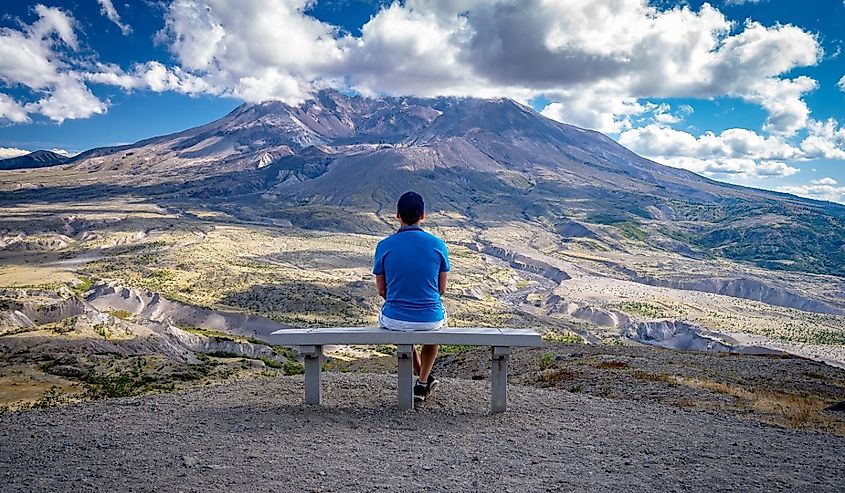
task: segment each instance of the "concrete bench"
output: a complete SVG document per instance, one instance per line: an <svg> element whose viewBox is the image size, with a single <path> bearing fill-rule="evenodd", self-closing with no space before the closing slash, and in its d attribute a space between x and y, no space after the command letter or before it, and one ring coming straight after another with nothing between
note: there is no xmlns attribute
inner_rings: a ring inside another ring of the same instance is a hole
<svg viewBox="0 0 845 493"><path fill-rule="evenodd" d="M387 344L396 345L398 361L398 398L399 408L405 410L413 409L413 370L412 349L414 344L444 344L490 346L492 359L491 370L491 413L507 411L507 364L511 346L540 346L541 340L538 334L529 330L490 328L446 328L434 331L406 332L392 331L376 327L336 328L283 329L264 336L266 342L276 345L297 346L305 361L305 403L320 405L322 397L321 374L321 361L324 345L366 345Z"/></svg>

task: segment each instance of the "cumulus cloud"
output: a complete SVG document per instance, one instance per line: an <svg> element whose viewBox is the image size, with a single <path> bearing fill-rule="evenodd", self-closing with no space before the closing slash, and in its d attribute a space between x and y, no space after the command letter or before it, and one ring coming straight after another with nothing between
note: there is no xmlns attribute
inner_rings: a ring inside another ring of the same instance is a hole
<svg viewBox="0 0 845 493"><path fill-rule="evenodd" d="M332 77L328 66L340 62L342 55L336 28L306 15L303 10L311 3L307 0L176 0L169 5L165 20L165 26L157 35L158 41L165 42L182 67L198 74L208 83L208 87L222 87L228 93L247 101L256 102L273 99L297 103L310 96L312 82Z"/></svg>
<svg viewBox="0 0 845 493"><path fill-rule="evenodd" d="M177 63L169 67L155 60L125 68L106 64L73 62L56 49L59 43L69 50L78 50L73 17L59 9L36 5L39 20L21 30L0 30L0 80L9 85L24 85L44 96L32 102L0 100L0 117L13 122L26 121L26 113L39 112L57 121L103 113L107 106L92 94L86 84L110 84L129 90L174 91L189 94L205 93L232 96L251 102L277 100L297 104L322 87L349 88L366 95L393 94L409 95L506 96L525 102L542 95L549 103L541 113L554 119L611 133L622 134L649 117L660 126L679 123L687 112L650 102L656 98L738 98L761 107L768 115L762 130L774 136L790 136L809 125L809 109L803 97L818 86L814 78L790 75L795 68L817 64L822 52L816 36L790 24L767 26L751 20L736 25L708 2L696 9L682 4L666 9L646 0L411 0L393 3L377 11L355 36L307 14L313 0L175 0L164 6L164 25L155 38L170 51ZM99 0L104 14L117 24L123 26L111 0Z"/></svg>
<svg viewBox="0 0 845 493"><path fill-rule="evenodd" d="M24 25L21 30L6 28L0 29L0 82L7 87L26 87L36 95L37 100L26 102L18 101L6 94L0 94L0 114L4 119L16 123L30 122L29 114L39 113L59 123L70 118L83 118L106 112L106 105L89 90L78 73L71 69L62 53L61 49L79 50L79 45L75 33L76 22L69 14L57 8L48 7L38 4L34 10L40 18L31 25Z"/></svg>
<svg viewBox="0 0 845 493"><path fill-rule="evenodd" d="M168 67L157 61L135 64L131 70L127 72L115 65L103 64L98 65L98 71L94 71L83 74L84 78L91 82L116 86L126 90L139 89L145 89L157 92L173 91L185 94L216 93L216 90L199 77L186 72L181 67Z"/></svg>
<svg viewBox="0 0 845 493"><path fill-rule="evenodd" d="M845 160L845 127L841 127L836 119L831 118L825 121L808 120L806 137L795 146L780 135L764 136L751 130L738 128L727 129L718 134L707 132L697 137L687 132L671 128L659 122L627 130L620 134L619 142L633 151L659 162L711 175L726 174L742 174L750 177L787 176L797 173L798 169L785 163L825 159Z"/></svg>
<svg viewBox="0 0 845 493"><path fill-rule="evenodd" d="M30 122L30 118L22 104L5 94L0 93L0 121L4 120L13 123L26 123Z"/></svg>
<svg viewBox="0 0 845 493"><path fill-rule="evenodd" d="M54 148L49 151L67 157L72 157L78 154L78 152L74 152L59 148Z"/></svg>
<svg viewBox="0 0 845 493"><path fill-rule="evenodd" d="M352 36L307 15L308 0L176 0L168 6L164 28L157 35L186 70L204 79L211 88L251 101L274 99L297 103L319 87L343 85L365 94L381 94L509 96L524 102L540 94L551 101L543 113L552 118L615 133L630 127L630 118L646 112L648 98L687 97L696 98L737 97L761 106L767 113L766 131L790 136L806 123L808 110L801 97L816 86L808 77L784 78L793 68L816 64L822 52L815 36L792 25L765 26L751 20L738 27L708 3L696 10L684 5L661 10L646 0L598 0L592 1L536 0L460 1L411 0L382 8L362 27L360 36Z"/></svg>
<svg viewBox="0 0 845 493"><path fill-rule="evenodd" d="M0 147L0 159L5 159L25 155L30 153L30 151L18 148L14 148Z"/></svg>
<svg viewBox="0 0 845 493"><path fill-rule="evenodd" d="M776 136L764 137L750 130L737 128L728 129L718 134L706 132L698 138L687 132L656 124L650 124L645 126L628 130L622 133L619 138L620 143L638 153L659 162L712 176L725 174L752 177L788 176L796 173L800 170L785 163L789 160L804 158L802 151Z"/></svg>
<svg viewBox="0 0 845 493"><path fill-rule="evenodd" d="M802 152L807 159L841 159L845 160L845 127L840 127L836 119L831 118L825 121L820 121L810 120L808 127L808 134L800 145Z"/></svg>
<svg viewBox="0 0 845 493"><path fill-rule="evenodd" d="M122 22L120 17L111 0L97 0L101 7L101 13L104 15L120 29L123 35L129 35L132 31L130 26Z"/></svg>
<svg viewBox="0 0 845 493"><path fill-rule="evenodd" d="M769 116L763 127L764 131L790 136L806 126L810 111L806 103L801 99L804 94L813 90L817 87L817 82L809 77L803 76L793 79L768 79L752 86L753 92L744 96L743 99L758 104L767 111Z"/></svg>
<svg viewBox="0 0 845 493"><path fill-rule="evenodd" d="M840 90L845 91L845 75L843 75L842 78L840 78L837 84Z"/></svg>
<svg viewBox="0 0 845 493"><path fill-rule="evenodd" d="M828 177L810 181L808 185L786 186L778 187L778 190L784 192L806 197L831 201L836 202L845 203L845 186L839 186L836 180Z"/></svg>

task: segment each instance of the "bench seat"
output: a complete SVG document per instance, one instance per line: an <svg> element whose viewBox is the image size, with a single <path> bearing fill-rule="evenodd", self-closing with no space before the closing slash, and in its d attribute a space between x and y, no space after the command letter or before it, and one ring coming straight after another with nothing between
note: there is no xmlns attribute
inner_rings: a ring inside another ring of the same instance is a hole
<svg viewBox="0 0 845 493"><path fill-rule="evenodd" d="M400 409L413 409L413 373L412 350L414 344L438 344L491 346L491 412L496 413L507 410L507 363L511 346L541 346L540 336L533 331L503 328L447 328L431 331L404 332L387 330L377 327L340 327L336 328L310 328L278 330L262 337L265 342L276 345L297 346L305 361L305 401L309 404L320 404L322 399L321 368L323 345L359 345L396 344L399 370L398 400Z"/></svg>

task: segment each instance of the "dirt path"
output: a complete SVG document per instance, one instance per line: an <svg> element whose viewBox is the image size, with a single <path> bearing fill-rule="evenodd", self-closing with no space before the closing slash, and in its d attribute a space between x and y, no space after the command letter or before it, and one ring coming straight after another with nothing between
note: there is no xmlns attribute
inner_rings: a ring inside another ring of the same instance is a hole
<svg viewBox="0 0 845 493"><path fill-rule="evenodd" d="M4 491L222 491L354 491L358 490L415 491L447 490L456 491L662 490L666 491L773 490L841 491L845 471L845 438L824 434L787 430L729 417L682 410L644 402L614 401L552 389L511 386L511 411L503 415L487 416L488 381L444 379L435 400L413 413L395 411L395 381L392 375L327 373L324 408L302 406L302 377L290 377L211 387L184 393L106 401L0 416L0 478Z"/></svg>

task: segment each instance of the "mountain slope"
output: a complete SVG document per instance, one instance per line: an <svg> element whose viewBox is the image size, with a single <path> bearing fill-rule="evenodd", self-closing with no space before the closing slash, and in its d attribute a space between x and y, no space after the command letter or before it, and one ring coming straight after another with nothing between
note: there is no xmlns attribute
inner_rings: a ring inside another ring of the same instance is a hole
<svg viewBox="0 0 845 493"><path fill-rule="evenodd" d="M221 199L238 212L258 218L286 214L308 227L320 227L320 221L303 214L303 207L341 207L356 212L389 211L399 193L412 188L425 195L432 210L483 225L502 220L531 221L554 232L556 225L574 220L584 224L615 226L621 234L652 244L653 248L691 249L709 255L748 261L767 268L845 275L845 206L716 182L685 170L663 166L633 153L602 134L548 120L530 109L507 99L438 98L432 99L389 97L374 100L324 90L312 101L296 107L276 102L241 106L219 120L200 127L115 148L90 150L72 159L79 171L116 172L149 193L190 200ZM370 231L378 225L333 223L333 227Z"/></svg>
<svg viewBox="0 0 845 493"><path fill-rule="evenodd" d="M39 150L25 155L0 160L0 170L9 170L33 168L48 167L63 164L69 161L69 158L60 154L44 150Z"/></svg>

